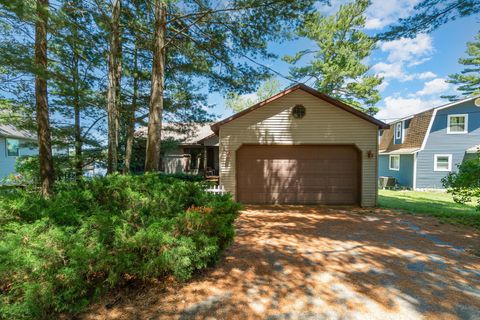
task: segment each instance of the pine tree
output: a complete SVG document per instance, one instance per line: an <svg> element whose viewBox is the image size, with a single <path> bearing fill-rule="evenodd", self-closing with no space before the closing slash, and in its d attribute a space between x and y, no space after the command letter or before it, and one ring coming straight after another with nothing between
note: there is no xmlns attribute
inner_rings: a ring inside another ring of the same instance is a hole
<svg viewBox="0 0 480 320"><path fill-rule="evenodd" d="M252 97L245 95L240 95L233 92L228 94L225 100L225 105L235 112L239 112L259 102L267 99L273 96L281 91L281 85L279 80L275 78L270 78L261 85Z"/></svg>
<svg viewBox="0 0 480 320"><path fill-rule="evenodd" d="M162 117L166 95L171 91L167 81L167 72L174 69L171 60L189 67L177 69L183 73L207 80L211 91L229 92L236 91L240 93L251 91L263 80L269 76L269 70L263 66L256 66L243 62L253 60L249 55L262 58L270 58L274 57L267 51L267 42L284 38L292 27L298 26L300 16L313 10L314 0L297 1L281 0L264 1L248 0L222 1L221 4L205 0L171 2L163 0L156 0L155 5L155 15L154 58L152 73L152 93L147 141L146 171L157 171L159 165ZM174 77L185 83L181 77ZM172 56L170 50L175 52Z"/></svg>
<svg viewBox="0 0 480 320"><path fill-rule="evenodd" d="M449 79L445 82L454 84L456 88L462 94L456 95L444 96L441 98L446 98L452 101L456 101L471 96L480 94L480 32L475 36L475 40L471 42L467 42L467 58L461 58L457 61L465 68L460 72L455 74L449 75Z"/></svg>
<svg viewBox="0 0 480 320"><path fill-rule="evenodd" d="M121 72L121 60L120 56L121 52L120 27L121 0L113 0L111 7L110 36L110 48L108 58L108 79L107 102L108 126L108 147L107 170L108 173L113 173L117 171L118 165L118 149L119 127L119 121L120 103L119 94L121 89L119 88Z"/></svg>
<svg viewBox="0 0 480 320"><path fill-rule="evenodd" d="M376 45L375 41L362 31L365 25L365 12L369 4L368 0L359 0L341 6L336 14L331 16L324 16L317 12L308 17L305 23L298 31L299 35L310 39L316 43L317 49L301 51L294 56L285 57L286 61L294 64L308 55L313 54L313 58L303 67L291 67L291 76L299 80L304 79L305 81L314 80L314 87L320 91L344 101L370 114L374 114L379 110L374 106L380 99L378 88L383 79L367 73L370 67L364 63L365 59L370 56Z"/></svg>
<svg viewBox="0 0 480 320"><path fill-rule="evenodd" d="M404 37L410 38L414 38L417 34L422 33L431 32L447 22L455 20L459 18L476 15L480 12L480 0L420 0L415 6L413 12L415 13L407 18L399 19L398 23L393 25L385 32L377 36L382 40L391 40Z"/></svg>
<svg viewBox="0 0 480 320"><path fill-rule="evenodd" d="M54 58L51 69L52 88L51 93L51 109L66 119L73 119L73 124L63 125L59 130L55 131L56 146L63 147L74 145L74 169L77 180L83 175L84 160L83 149L86 143L89 147L100 148L99 144L89 136L89 127L98 119L104 116L101 106L102 101L98 101L99 70L103 63L102 49L99 45L101 38L93 22L92 7L87 5L81 0L63 0L59 8L55 23L55 34L51 41L51 53Z"/></svg>
<svg viewBox="0 0 480 320"><path fill-rule="evenodd" d="M163 104L165 85L166 34L167 12L167 4L162 0L156 0L154 7L155 16L154 29L154 47L152 69L151 92L149 111L148 129L146 150L145 171L159 171L160 161L160 147L162 122Z"/></svg>
<svg viewBox="0 0 480 320"><path fill-rule="evenodd" d="M54 170L52 156L50 128L50 124L47 95L47 38L48 12L49 0L37 0L36 4L37 18L35 24L35 51L34 58L37 71L35 75L36 118L37 124L37 132L39 151L41 190L42 195L48 196L52 193L52 189L54 182Z"/></svg>

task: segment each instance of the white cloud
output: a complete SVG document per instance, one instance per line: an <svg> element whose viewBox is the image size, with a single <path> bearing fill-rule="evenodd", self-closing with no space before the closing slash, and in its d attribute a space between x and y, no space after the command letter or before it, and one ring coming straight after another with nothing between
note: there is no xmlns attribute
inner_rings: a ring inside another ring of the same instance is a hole
<svg viewBox="0 0 480 320"><path fill-rule="evenodd" d="M426 71L428 72L425 72L418 74L418 79L422 79L422 80L424 79L435 78L437 75L434 73L430 71Z"/></svg>
<svg viewBox="0 0 480 320"><path fill-rule="evenodd" d="M368 18L366 21L365 25L365 29L379 29L383 27L383 23L381 19L377 18Z"/></svg>
<svg viewBox="0 0 480 320"><path fill-rule="evenodd" d="M327 4L321 2L316 4L317 9L322 13L326 15L334 15L339 10L340 6L349 2L351 2L347 0L334 0Z"/></svg>
<svg viewBox="0 0 480 320"><path fill-rule="evenodd" d="M432 80L425 83L423 89L422 89L418 91L413 95L419 96L434 95L440 95L438 94L448 91L450 88L450 84L446 83L444 78L437 78Z"/></svg>
<svg viewBox="0 0 480 320"><path fill-rule="evenodd" d="M431 36L424 34L420 34L413 39L403 38L397 40L386 42L382 42L379 46L380 50L387 54L386 61L375 64L372 68L373 71L379 75L389 79L396 79L400 81L409 81L417 78L420 79L426 79L435 77L436 75L431 72L424 72L419 74L406 71L408 67L410 67L421 64L430 59L433 52L434 52L433 43Z"/></svg>
<svg viewBox="0 0 480 320"><path fill-rule="evenodd" d="M383 100L384 105L380 107L380 110L376 116L378 118L385 121L390 121L423 111L430 108L443 104L445 102L440 98L441 93L445 93L451 89L449 84L445 82L445 78L436 78L425 83L422 89L412 94L408 95L408 97L394 96L387 97ZM430 77L435 74L431 72L427 72L416 75L418 78L422 77Z"/></svg>
<svg viewBox="0 0 480 320"><path fill-rule="evenodd" d="M413 11L414 6L421 0L405 0L401 1L397 0L372 0L371 4L367 10L366 15L367 15L366 28L369 29L380 29L390 24L396 22L400 18L404 18L410 15Z"/></svg>
<svg viewBox="0 0 480 320"><path fill-rule="evenodd" d="M379 109L381 110L377 113L376 118L389 122L394 120L400 118L423 111L437 106L443 104L443 100L437 98L429 99L424 99L417 97L413 98L395 97L390 96L384 99L384 106Z"/></svg>
<svg viewBox="0 0 480 320"><path fill-rule="evenodd" d="M377 88L380 92L384 91L389 84L389 81L385 80L383 80L383 81Z"/></svg>
<svg viewBox="0 0 480 320"><path fill-rule="evenodd" d="M426 34L418 34L415 38L411 39L407 38L403 38L396 40L386 42L382 42L380 45L381 50L388 53L387 60L391 62L410 62L419 60L419 58L423 58L428 55L432 54L434 51L432 43L432 39L430 35Z"/></svg>
<svg viewBox="0 0 480 320"><path fill-rule="evenodd" d="M430 71L419 73L412 73L408 74L405 70L404 65L400 63L394 64L396 63L390 63L380 62L372 66L372 71L379 76L383 77L386 79L395 79L401 81L401 82L408 81L415 79L425 80L437 77L437 75Z"/></svg>
<svg viewBox="0 0 480 320"><path fill-rule="evenodd" d="M408 81L414 79L413 75L408 75L404 72L402 64L392 64L381 62L372 66L372 70L378 75L385 78L386 79L397 79L401 81Z"/></svg>

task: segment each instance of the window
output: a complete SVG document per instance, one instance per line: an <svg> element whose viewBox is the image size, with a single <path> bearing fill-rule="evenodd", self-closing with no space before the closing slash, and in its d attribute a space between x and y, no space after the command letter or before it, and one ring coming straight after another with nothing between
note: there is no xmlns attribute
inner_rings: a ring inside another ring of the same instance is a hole
<svg viewBox="0 0 480 320"><path fill-rule="evenodd" d="M399 122L395 124L395 144L399 143L396 141L402 139L402 122Z"/></svg>
<svg viewBox="0 0 480 320"><path fill-rule="evenodd" d="M17 139L8 139L7 137L6 142L6 150L7 156L19 156L19 140Z"/></svg>
<svg viewBox="0 0 480 320"><path fill-rule="evenodd" d="M449 134L463 134L468 132L468 115L466 114L459 114L455 115L448 115L447 132Z"/></svg>
<svg viewBox="0 0 480 320"><path fill-rule="evenodd" d="M436 154L434 160L434 171L451 171L452 161L452 155L450 154Z"/></svg>
<svg viewBox="0 0 480 320"><path fill-rule="evenodd" d="M403 127L402 144L405 140L405 137L407 137L407 134L410 126L411 120L412 119L408 119L403 122Z"/></svg>
<svg viewBox="0 0 480 320"><path fill-rule="evenodd" d="M389 169L392 170L399 171L400 169L400 155L390 155L389 158Z"/></svg>
<svg viewBox="0 0 480 320"><path fill-rule="evenodd" d="M380 143L383 136L384 130L379 130L378 141Z"/></svg>

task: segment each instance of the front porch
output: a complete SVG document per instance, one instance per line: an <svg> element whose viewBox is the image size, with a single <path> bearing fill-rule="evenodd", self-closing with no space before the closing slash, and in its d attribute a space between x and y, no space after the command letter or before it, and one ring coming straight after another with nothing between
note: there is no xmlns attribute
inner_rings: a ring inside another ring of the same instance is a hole
<svg viewBox="0 0 480 320"><path fill-rule="evenodd" d="M219 155L218 136L212 135L193 144L182 144L176 149L165 154L162 158L162 171L169 174L180 173L184 173L198 175L203 175L209 179L218 182L219 168Z"/></svg>

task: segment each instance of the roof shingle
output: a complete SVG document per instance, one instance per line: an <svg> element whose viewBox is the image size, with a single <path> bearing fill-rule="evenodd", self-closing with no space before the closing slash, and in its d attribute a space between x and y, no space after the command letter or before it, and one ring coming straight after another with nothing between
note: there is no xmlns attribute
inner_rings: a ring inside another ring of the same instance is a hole
<svg viewBox="0 0 480 320"><path fill-rule="evenodd" d="M12 125L1 124L0 127L0 136L6 137L17 138L25 139L30 140L34 140L36 139L36 135L31 132L24 130L20 130L15 127Z"/></svg>
<svg viewBox="0 0 480 320"><path fill-rule="evenodd" d="M394 151L406 149L413 150L419 150L422 146L425 137L427 133L431 118L435 110L431 109L414 115L410 122L410 124L404 139L404 143L400 144L394 144L393 138L394 126L390 126L392 127L384 130L380 142L379 149L380 153L390 153Z"/></svg>

